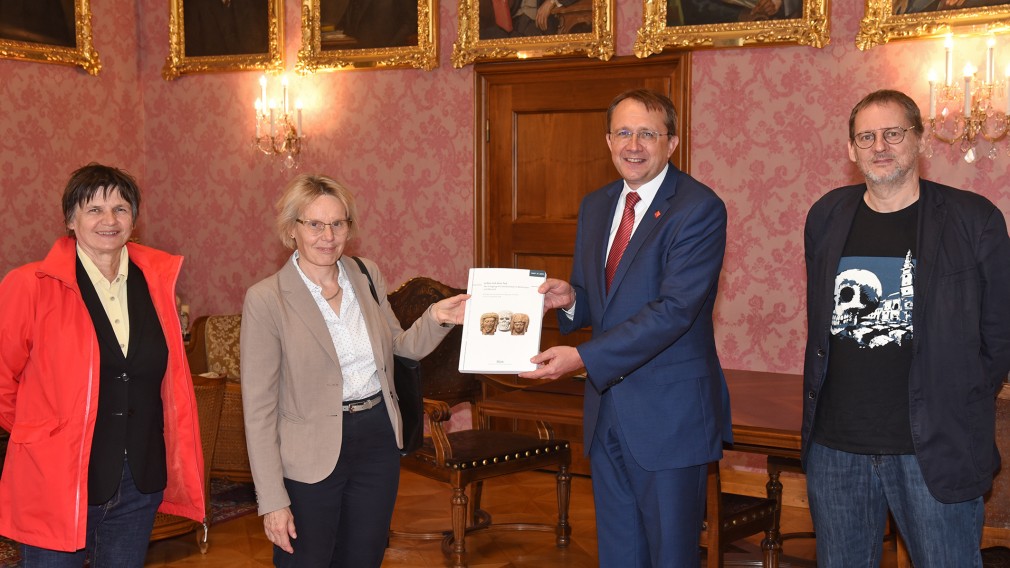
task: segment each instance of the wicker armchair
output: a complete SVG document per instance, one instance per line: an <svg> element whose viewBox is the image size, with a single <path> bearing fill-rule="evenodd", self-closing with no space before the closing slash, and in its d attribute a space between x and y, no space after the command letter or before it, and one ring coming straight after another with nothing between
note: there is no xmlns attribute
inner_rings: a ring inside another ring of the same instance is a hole
<svg viewBox="0 0 1010 568"><path fill-rule="evenodd" d="M224 379L217 378L194 377L194 387L198 409L202 450L205 464L204 475L206 506L206 515L203 523L198 523L186 518L160 513L156 515L155 521L150 540L154 541L172 537L192 531L202 526L203 531L197 535L198 543L202 553L207 553L211 506L210 501L210 473L209 464L213 461L218 435L218 428L225 389Z"/></svg>
<svg viewBox="0 0 1010 568"><path fill-rule="evenodd" d="M224 398L221 415L217 446L211 466L211 475L238 481L252 481L246 446L240 385L239 346L241 315L225 315L202 316L194 322L187 353L191 370L194 374L212 373L226 378Z"/></svg>

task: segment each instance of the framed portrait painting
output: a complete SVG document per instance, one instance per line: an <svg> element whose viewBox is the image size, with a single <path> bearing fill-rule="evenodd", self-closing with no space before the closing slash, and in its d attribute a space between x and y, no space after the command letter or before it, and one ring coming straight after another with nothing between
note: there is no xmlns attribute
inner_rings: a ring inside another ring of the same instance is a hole
<svg viewBox="0 0 1010 568"><path fill-rule="evenodd" d="M582 54L606 61L614 54L613 20L615 0L459 0L459 19L458 38L453 47L452 64L458 68L477 61L519 59Z"/></svg>
<svg viewBox="0 0 1010 568"><path fill-rule="evenodd" d="M254 70L282 70L283 0L170 0L169 38L170 52L162 72L164 79L171 80L188 73Z"/></svg>
<svg viewBox="0 0 1010 568"><path fill-rule="evenodd" d="M829 24L827 14L827 0L643 0L643 26L639 29L634 48L637 57L646 57L669 47L691 49L729 47L740 47L750 45L794 44L821 48L829 42Z"/></svg>
<svg viewBox="0 0 1010 568"><path fill-rule="evenodd" d="M325 71L346 68L414 68L430 70L437 66L437 19L438 5L436 0L302 0L302 43L296 66L300 72Z"/></svg>
<svg viewBox="0 0 1010 568"><path fill-rule="evenodd" d="M0 5L0 57L12 59L79 66L92 75L97 75L101 69L101 63L93 45L91 22L90 0L1 0Z"/></svg>
<svg viewBox="0 0 1010 568"><path fill-rule="evenodd" d="M897 39L937 37L952 32L961 27L971 27L972 33L987 32L1001 32L1010 30L1010 0L866 0L865 12L856 39L857 48L863 50Z"/></svg>

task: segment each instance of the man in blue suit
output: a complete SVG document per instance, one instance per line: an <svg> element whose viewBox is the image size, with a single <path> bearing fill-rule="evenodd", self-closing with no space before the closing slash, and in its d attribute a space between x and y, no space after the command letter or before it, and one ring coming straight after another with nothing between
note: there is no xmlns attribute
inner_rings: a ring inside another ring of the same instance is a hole
<svg viewBox="0 0 1010 568"><path fill-rule="evenodd" d="M699 565L699 535L704 517L707 464L721 458L723 443L732 441L728 392L715 347L712 314L726 242L726 208L715 193L668 162L677 145L676 112L670 98L647 90L632 90L619 95L609 107L607 141L614 163L622 178L584 197L580 209L571 283L549 278L539 290L545 294L545 309L557 308L562 333L592 325L593 338L577 347L555 346L531 359L539 369L521 375L530 378L555 378L585 367L588 376L584 409L585 446L591 460L601 567L683 567Z"/></svg>

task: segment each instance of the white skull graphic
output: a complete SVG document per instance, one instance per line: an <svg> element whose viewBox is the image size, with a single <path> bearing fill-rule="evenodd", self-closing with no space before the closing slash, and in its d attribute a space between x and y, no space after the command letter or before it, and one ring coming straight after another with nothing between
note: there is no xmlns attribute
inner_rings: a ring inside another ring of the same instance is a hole
<svg viewBox="0 0 1010 568"><path fill-rule="evenodd" d="M499 316L498 331L508 332L510 329L513 312L506 310L498 311Z"/></svg>
<svg viewBox="0 0 1010 568"><path fill-rule="evenodd" d="M880 304L882 291L882 286L876 275L870 271L859 269L850 269L843 272L837 276L834 295L835 302L834 323L844 325L856 323L860 317L864 317L874 312Z"/></svg>

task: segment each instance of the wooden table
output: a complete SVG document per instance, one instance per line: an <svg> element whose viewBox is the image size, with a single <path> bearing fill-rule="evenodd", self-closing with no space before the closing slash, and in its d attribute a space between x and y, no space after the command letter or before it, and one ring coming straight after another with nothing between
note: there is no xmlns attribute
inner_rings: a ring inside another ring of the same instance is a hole
<svg viewBox="0 0 1010 568"><path fill-rule="evenodd" d="M802 375L734 370L725 370L731 401L734 442L728 449L781 457L798 458L800 454L800 436L802 405ZM538 420L553 424L582 425L584 380L576 378L563 378L487 398L478 405L484 416L521 420Z"/></svg>

